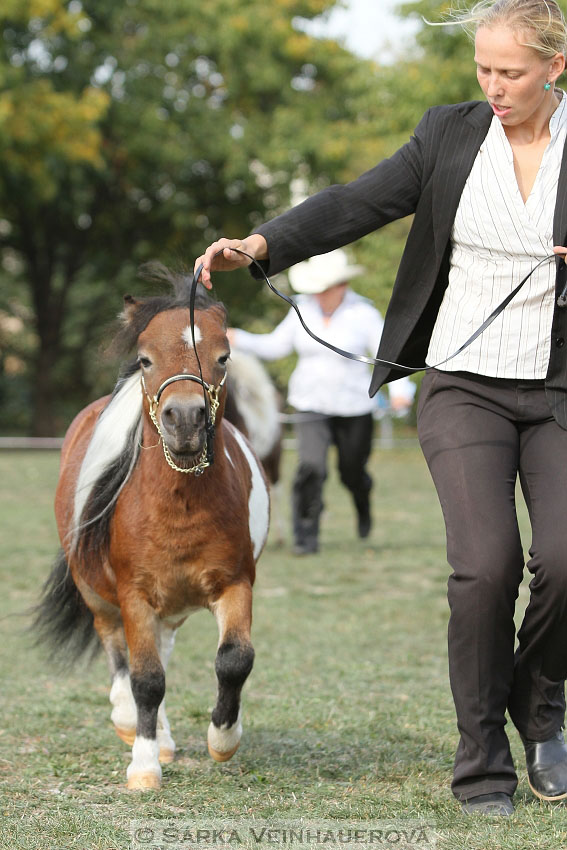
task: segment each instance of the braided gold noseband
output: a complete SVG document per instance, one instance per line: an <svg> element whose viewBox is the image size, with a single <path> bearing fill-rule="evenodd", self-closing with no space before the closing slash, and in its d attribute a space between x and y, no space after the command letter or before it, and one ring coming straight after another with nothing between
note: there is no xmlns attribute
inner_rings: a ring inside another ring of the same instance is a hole
<svg viewBox="0 0 567 850"><path fill-rule="evenodd" d="M214 426L216 414L219 404L219 395L227 377L226 373L217 387L207 383L201 378L195 375L181 374L170 377L162 383L153 397L148 394L143 374L141 377L142 388L148 400L149 406L149 414L158 432L166 461L172 469L185 474L193 473L197 476L201 475L209 465L207 445L203 448L202 453L197 463L193 467L183 468L175 464L165 440L157 418L157 411L163 390L172 383L179 380L191 380L198 383L205 389L209 403L209 415L210 423Z"/></svg>

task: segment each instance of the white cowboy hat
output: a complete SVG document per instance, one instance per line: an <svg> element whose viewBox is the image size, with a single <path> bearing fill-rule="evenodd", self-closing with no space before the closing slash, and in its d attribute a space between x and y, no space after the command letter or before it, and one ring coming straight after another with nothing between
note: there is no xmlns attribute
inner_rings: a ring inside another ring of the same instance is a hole
<svg viewBox="0 0 567 850"><path fill-rule="evenodd" d="M346 282L364 272L364 267L359 265L350 265L346 252L341 249L337 249L328 253L314 256L307 260L293 266L289 269L289 280L292 287L296 292L304 294L319 294L340 283Z"/></svg>

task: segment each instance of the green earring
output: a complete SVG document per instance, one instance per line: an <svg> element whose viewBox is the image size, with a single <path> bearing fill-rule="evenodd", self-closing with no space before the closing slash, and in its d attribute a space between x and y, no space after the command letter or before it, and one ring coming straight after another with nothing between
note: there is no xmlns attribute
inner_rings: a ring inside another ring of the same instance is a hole
<svg viewBox="0 0 567 850"><path fill-rule="evenodd" d="M544 86L544 90L547 91L549 91L551 87L551 85L548 81Z"/></svg>

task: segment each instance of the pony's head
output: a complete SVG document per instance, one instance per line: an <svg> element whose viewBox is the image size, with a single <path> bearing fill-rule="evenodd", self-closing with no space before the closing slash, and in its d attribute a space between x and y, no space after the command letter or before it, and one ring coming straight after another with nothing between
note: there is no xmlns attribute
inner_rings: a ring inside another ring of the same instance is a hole
<svg viewBox="0 0 567 850"><path fill-rule="evenodd" d="M193 332L190 321L188 277L167 274L176 291L173 299L136 299L128 295L124 300L122 340L134 348L144 394L144 410L161 436L166 458L174 468L191 469L206 450L207 430L223 402L226 365L230 352L226 331L226 312L222 304L213 301L202 290L196 299Z"/></svg>

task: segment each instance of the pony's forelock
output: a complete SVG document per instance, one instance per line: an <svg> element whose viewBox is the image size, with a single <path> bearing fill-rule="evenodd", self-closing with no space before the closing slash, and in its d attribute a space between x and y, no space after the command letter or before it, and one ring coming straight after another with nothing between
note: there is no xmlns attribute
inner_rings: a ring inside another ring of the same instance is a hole
<svg viewBox="0 0 567 850"><path fill-rule="evenodd" d="M121 356L127 355L135 346L138 338L149 323L158 313L179 307L190 308L193 276L185 271L176 272L157 262L143 264L139 271L139 276L146 280L168 287L171 292L136 300L127 295L125 309L119 314L120 328L111 345L111 351ZM212 298L200 282L196 288L194 303L195 310L206 310L214 306L220 307L226 314L224 304Z"/></svg>

